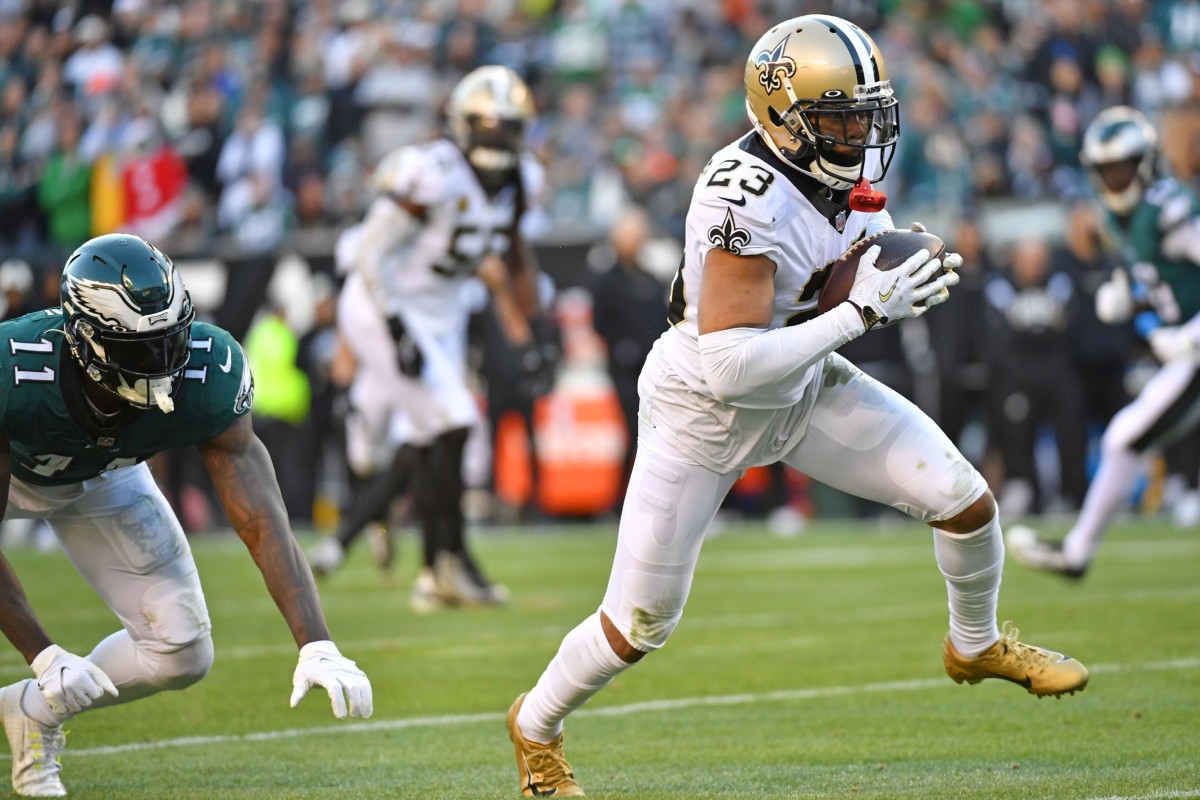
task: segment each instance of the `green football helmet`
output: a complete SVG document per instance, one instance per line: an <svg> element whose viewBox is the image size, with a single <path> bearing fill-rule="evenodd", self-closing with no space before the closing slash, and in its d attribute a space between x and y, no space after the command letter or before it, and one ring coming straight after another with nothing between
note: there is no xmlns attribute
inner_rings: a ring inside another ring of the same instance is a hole
<svg viewBox="0 0 1200 800"><path fill-rule="evenodd" d="M167 414L175 408L171 396L190 357L190 328L195 316L191 299L173 262L159 250L135 235L116 233L93 238L78 248L68 259L61 279L60 300L65 319L65 330L70 352L91 380L136 407L146 409L157 407Z"/></svg>
<svg viewBox="0 0 1200 800"><path fill-rule="evenodd" d="M1085 130L1080 153L1080 159L1102 203L1114 213L1120 215L1128 214L1140 203L1146 191L1157 178L1159 154L1157 136L1153 123L1140 111L1128 106L1114 106L1099 113Z"/></svg>

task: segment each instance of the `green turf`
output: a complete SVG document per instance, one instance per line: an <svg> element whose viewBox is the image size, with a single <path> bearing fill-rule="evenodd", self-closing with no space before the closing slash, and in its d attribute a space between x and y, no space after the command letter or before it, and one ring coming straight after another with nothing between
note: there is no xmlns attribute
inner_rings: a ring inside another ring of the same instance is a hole
<svg viewBox="0 0 1200 800"><path fill-rule="evenodd" d="M814 525L796 540L777 540L756 527L732 528L705 545L688 611L669 646L617 680L568 722L568 753L589 796L599 798L1200 798L1200 535L1149 521L1115 528L1088 578L1078 585L1009 565L1001 597L1001 618L1017 622L1025 640L1070 652L1094 669L1088 690L1071 698L1038 700L1009 683L957 686L942 673L940 650L946 624L945 589L933 561L930 534L920 526ZM375 715L370 721L337 722L324 695L310 695L297 710L287 708L296 651L243 546L232 536L201 537L194 544L214 624L217 659L210 676L193 688L82 716L72 722L63 775L73 798L515 798L517 780L502 716L515 695L531 686L569 628L596 608L605 585L615 534L612 525L477 535L476 546L489 571L513 590L512 607L415 616L406 605L416 543L406 538L394 580L384 581L362 548L321 588L335 639L371 675L375 689ZM60 554L9 553L47 627L63 646L82 653L114 628L114 622ZM0 653L0 678L8 682L28 673L12 649Z"/></svg>

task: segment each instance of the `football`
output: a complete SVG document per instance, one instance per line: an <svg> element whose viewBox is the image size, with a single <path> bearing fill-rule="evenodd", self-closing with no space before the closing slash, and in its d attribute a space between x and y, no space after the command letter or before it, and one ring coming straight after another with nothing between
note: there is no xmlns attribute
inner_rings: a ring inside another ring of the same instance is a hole
<svg viewBox="0 0 1200 800"><path fill-rule="evenodd" d="M881 232L859 240L828 266L826 279L818 299L818 313L825 313L847 299L855 280L860 257L872 246L879 245L881 249L875 264L879 271L889 271L897 268L919 250L928 250L931 258L939 258L945 255L945 242L939 237L926 231L895 230Z"/></svg>

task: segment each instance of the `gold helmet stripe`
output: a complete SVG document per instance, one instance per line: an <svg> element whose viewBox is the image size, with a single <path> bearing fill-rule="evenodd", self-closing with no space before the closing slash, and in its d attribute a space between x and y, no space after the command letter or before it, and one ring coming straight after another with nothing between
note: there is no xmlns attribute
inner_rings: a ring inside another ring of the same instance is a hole
<svg viewBox="0 0 1200 800"><path fill-rule="evenodd" d="M825 15L811 15L811 19L827 25L839 36L852 56L855 65L857 78L860 85L871 85L880 81L880 71L874 55L874 50L870 41L860 29L839 18Z"/></svg>

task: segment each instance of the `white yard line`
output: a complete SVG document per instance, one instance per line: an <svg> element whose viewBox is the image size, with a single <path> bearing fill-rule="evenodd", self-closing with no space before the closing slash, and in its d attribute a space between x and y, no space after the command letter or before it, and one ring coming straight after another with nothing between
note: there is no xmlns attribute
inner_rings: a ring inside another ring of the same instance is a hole
<svg viewBox="0 0 1200 800"><path fill-rule="evenodd" d="M505 718L504 712L491 712L369 721L233 735L198 736L88 748L68 749L65 754L71 758L163 749L354 733L362 733L430 727L444 727L480 723L497 723ZM712 706L746 705L786 701L800 701L863 693L911 691L948 687L946 678L937 678L858 685L657 700L593 709L580 709L573 716L620 716ZM1187 670L1200 668L1200 657L1142 664L1119 664L1099 665L1090 669L1094 673L1114 673L1134 670L1149 671ZM1089 800L1175 800L1179 798L1200 798L1200 790L1132 797L1092 798Z"/></svg>

